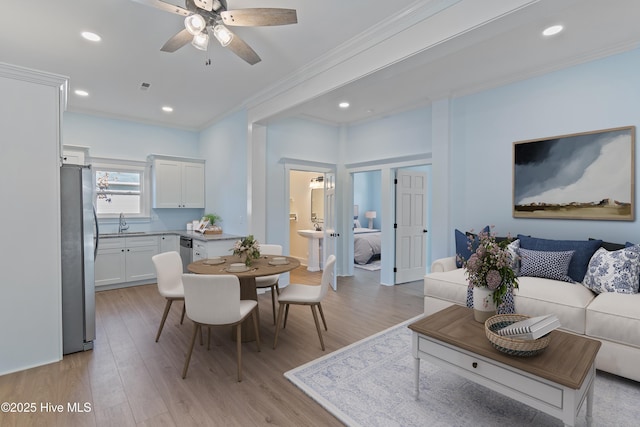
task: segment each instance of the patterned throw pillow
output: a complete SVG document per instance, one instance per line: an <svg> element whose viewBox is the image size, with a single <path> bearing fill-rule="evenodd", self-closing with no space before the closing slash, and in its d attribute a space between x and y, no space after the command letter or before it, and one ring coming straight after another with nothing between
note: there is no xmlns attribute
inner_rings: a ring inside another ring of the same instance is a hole
<svg viewBox="0 0 640 427"><path fill-rule="evenodd" d="M520 256L519 254L520 246L518 238L510 243L507 247L507 249L511 258L511 267L517 277L519 273L520 265Z"/></svg>
<svg viewBox="0 0 640 427"><path fill-rule="evenodd" d="M521 258L519 276L525 276L538 277L574 283L576 282L567 274L574 251L537 251L520 248L520 256Z"/></svg>
<svg viewBox="0 0 640 427"><path fill-rule="evenodd" d="M583 283L582 284L596 293L613 292L630 294L634 293L638 293L640 284L640 245L633 246L610 252L603 248L597 250L591 259Z"/></svg>

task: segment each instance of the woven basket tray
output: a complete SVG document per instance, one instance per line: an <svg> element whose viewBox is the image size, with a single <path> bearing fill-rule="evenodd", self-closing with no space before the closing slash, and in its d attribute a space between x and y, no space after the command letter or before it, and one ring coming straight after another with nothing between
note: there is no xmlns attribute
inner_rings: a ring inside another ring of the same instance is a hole
<svg viewBox="0 0 640 427"><path fill-rule="evenodd" d="M549 333L535 340L528 340L516 339L499 335L494 331L496 331L511 324L525 319L530 316L515 314L502 314L493 316L486 320L485 325L485 330L486 336L492 344L494 348L509 355L527 357L534 356L544 351L549 344L551 338Z"/></svg>

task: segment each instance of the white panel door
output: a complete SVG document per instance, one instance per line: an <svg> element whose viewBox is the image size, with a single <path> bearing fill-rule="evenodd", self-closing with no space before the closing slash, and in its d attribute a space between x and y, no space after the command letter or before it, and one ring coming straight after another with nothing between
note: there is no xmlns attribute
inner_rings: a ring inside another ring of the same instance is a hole
<svg viewBox="0 0 640 427"><path fill-rule="evenodd" d="M325 264L325 260L331 255L336 255L337 238L341 235L336 231L336 224L335 219L336 213L335 198L335 185L336 181L334 173L325 173L324 180L325 187L324 192L325 201L324 202L324 239L322 255L323 257L322 263ZM337 290L336 274L332 274L332 283L331 285L334 290Z"/></svg>
<svg viewBox="0 0 640 427"><path fill-rule="evenodd" d="M404 283L422 279L426 271L426 173L406 170L398 170L396 178L396 268L395 283Z"/></svg>

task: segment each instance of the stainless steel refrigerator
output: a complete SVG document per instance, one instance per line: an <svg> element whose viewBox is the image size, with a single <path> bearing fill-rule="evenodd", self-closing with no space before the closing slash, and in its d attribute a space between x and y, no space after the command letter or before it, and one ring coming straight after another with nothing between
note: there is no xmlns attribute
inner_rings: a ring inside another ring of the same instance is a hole
<svg viewBox="0 0 640 427"><path fill-rule="evenodd" d="M97 251L99 236L96 216L93 204L93 189L91 167L65 164L61 168L60 174L61 184L61 233L62 299L63 355L92 349L95 336L95 303L94 262Z"/></svg>

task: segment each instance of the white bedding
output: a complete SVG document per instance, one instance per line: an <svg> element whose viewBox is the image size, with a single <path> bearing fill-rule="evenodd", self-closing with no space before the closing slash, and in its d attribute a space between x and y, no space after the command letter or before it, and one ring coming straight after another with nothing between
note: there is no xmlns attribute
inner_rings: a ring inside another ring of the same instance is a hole
<svg viewBox="0 0 640 427"><path fill-rule="evenodd" d="M381 251L381 232L375 229L361 228L356 228L354 231L354 261L359 264L366 264L376 255L380 255Z"/></svg>

